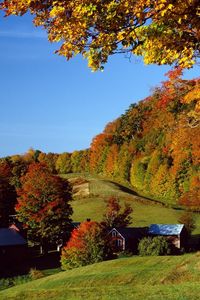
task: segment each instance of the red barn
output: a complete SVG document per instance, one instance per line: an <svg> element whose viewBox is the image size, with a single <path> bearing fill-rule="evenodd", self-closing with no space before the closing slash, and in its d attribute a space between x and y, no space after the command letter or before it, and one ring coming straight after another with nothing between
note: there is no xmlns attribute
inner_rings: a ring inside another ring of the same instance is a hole
<svg viewBox="0 0 200 300"><path fill-rule="evenodd" d="M112 228L109 232L108 234L111 246L114 250L114 252L128 251L135 252L137 251L138 244L140 239L146 234L146 228L124 227L122 228Z"/></svg>

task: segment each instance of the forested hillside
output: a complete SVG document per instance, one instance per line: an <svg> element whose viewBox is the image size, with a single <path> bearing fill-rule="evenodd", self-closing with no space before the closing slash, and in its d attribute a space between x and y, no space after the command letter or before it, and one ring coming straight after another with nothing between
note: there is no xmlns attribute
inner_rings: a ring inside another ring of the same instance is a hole
<svg viewBox="0 0 200 300"><path fill-rule="evenodd" d="M181 79L182 72L181 69L176 69L167 73L168 79L159 86L153 90L152 95L141 101L137 104L133 104L117 119L107 124L104 131L93 138L90 149L83 151L76 151L70 155L66 153L61 155L57 163L57 171L63 173L61 169L65 167L65 172L88 172L112 178L124 183L128 182L141 194L164 202L168 204L181 204L196 210L200 210L200 79L188 80Z"/></svg>
<svg viewBox="0 0 200 300"><path fill-rule="evenodd" d="M6 165L11 173L8 181L17 188L20 186L20 177L26 173L29 164L33 162L45 163L53 174L79 173L86 172L101 175L123 183L130 183L139 194L170 204L180 204L195 210L200 210L200 79L188 80L181 79L181 68L167 73L168 79L152 91L152 95L136 104L132 104L119 118L107 124L103 132L93 138L90 149L59 154L51 153L43 153L38 150L30 149L25 155L16 155L1 159L0 173L5 178L4 173Z"/></svg>
<svg viewBox="0 0 200 300"><path fill-rule="evenodd" d="M200 208L200 80L180 80L181 70L177 70L168 73L168 80L162 83L161 87L155 88L151 96L136 104L132 104L126 112L120 117L106 126L103 132L95 137L92 142L90 152L90 171L121 180L130 182L132 186L142 194L157 199L170 203L178 203L195 208Z"/></svg>

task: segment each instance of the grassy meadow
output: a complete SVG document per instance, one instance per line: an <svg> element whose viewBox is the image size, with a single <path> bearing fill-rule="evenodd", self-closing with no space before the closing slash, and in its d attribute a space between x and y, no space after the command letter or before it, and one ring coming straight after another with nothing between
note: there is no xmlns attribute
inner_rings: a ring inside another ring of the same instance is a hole
<svg viewBox="0 0 200 300"><path fill-rule="evenodd" d="M86 197L76 197L71 203L74 211L73 218L74 221L81 221L85 220L89 218L96 221L100 221L105 210L106 205L104 200L107 199L111 196L117 196L121 201L121 203L126 202L130 204L133 209L132 218L132 226L136 227L139 226L147 226L153 223L169 223L176 224L180 216L183 212L183 210L179 208L167 207L162 204L140 196L129 186L125 186L116 182L111 181L100 177L90 175L76 174L68 174L62 176L66 178L79 177L86 178L89 182L89 188L90 196ZM200 234L200 214L196 213L195 215L196 221L196 228L193 234Z"/></svg>
<svg viewBox="0 0 200 300"><path fill-rule="evenodd" d="M123 258L91 265L67 271L60 272L56 274L13 287L9 289L0 292L0 300L14 299L18 300L29 299L38 299L42 300L49 299L71 299L75 300L84 299L91 299L96 300L104 299L115 300L119 299L136 300L142 300L146 299L153 300L197 300L200 292L200 253L194 254L187 254L179 256L150 257L139 257L135 256L128 258Z"/></svg>

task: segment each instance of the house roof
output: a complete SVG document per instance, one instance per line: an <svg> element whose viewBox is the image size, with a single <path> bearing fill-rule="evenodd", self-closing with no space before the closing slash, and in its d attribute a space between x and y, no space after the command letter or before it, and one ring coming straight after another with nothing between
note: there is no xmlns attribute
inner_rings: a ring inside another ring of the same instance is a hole
<svg viewBox="0 0 200 300"><path fill-rule="evenodd" d="M12 228L17 230L18 231L24 231L23 224L23 223L18 220L17 219L17 215L9 215L9 224L10 224L9 228Z"/></svg>
<svg viewBox="0 0 200 300"><path fill-rule="evenodd" d="M81 222L72 222L72 225L74 229L78 228L80 226Z"/></svg>
<svg viewBox="0 0 200 300"><path fill-rule="evenodd" d="M26 245L27 243L25 239L14 229L8 228L0 228L0 246L9 246L22 245Z"/></svg>
<svg viewBox="0 0 200 300"><path fill-rule="evenodd" d="M164 236L171 235L179 235L181 232L184 226L183 224L151 224L149 228L149 234L158 235L166 235Z"/></svg>
<svg viewBox="0 0 200 300"><path fill-rule="evenodd" d="M109 231L112 232L114 230L119 231L117 232L121 234L123 238L127 239L132 238L137 238L141 236L144 230L144 228L128 227L122 227L118 228L113 228Z"/></svg>

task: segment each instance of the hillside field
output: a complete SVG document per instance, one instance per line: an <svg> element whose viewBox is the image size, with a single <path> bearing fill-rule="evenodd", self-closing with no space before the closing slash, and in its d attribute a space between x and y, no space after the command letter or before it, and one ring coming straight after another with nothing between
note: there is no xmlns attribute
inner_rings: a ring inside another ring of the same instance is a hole
<svg viewBox="0 0 200 300"><path fill-rule="evenodd" d="M99 221L101 220L106 207L105 200L112 196L117 196L121 201L121 203L126 202L130 204L133 209L132 219L133 221L131 225L135 227L142 226L147 226L153 223L170 223L174 224L177 223L179 217L184 211L178 207L175 208L171 207L165 207L162 203L156 202L138 195L134 192L130 186L125 186L116 182L112 181L99 177L86 174L68 174L66 175L62 175L62 177L67 178L79 177L86 178L89 182L89 196L83 196L75 197L71 204L74 210L73 219L75 221L82 221L88 218L92 220ZM196 213L195 215L196 221L196 228L193 234L200 234L200 214Z"/></svg>
<svg viewBox="0 0 200 300"><path fill-rule="evenodd" d="M127 299L142 300L146 299L151 300L195 300L199 298L200 288L200 253L177 256L153 257L138 257L124 258L100 263L62 272L5 290L0 292L0 299L5 300L14 299L18 300L29 299L38 299L42 300L51 299L69 299L73 300L88 299L98 300L102 299L109 300Z"/></svg>

